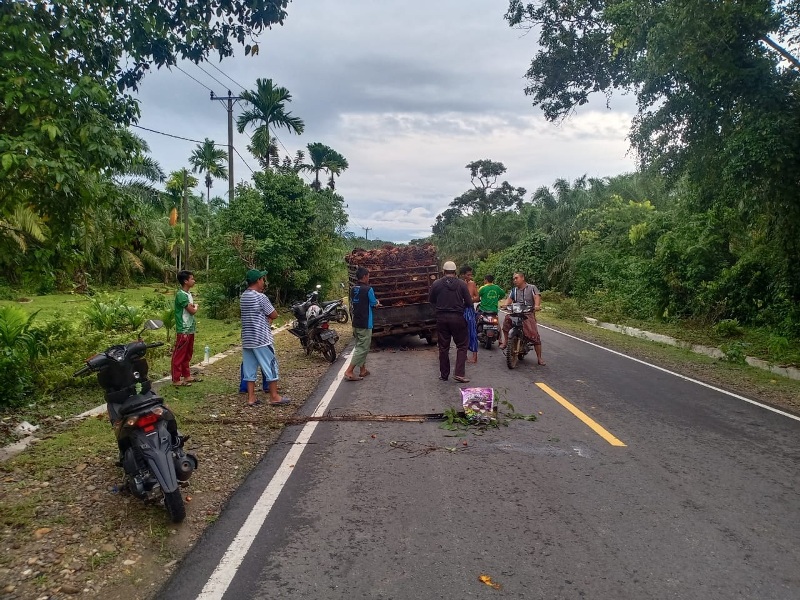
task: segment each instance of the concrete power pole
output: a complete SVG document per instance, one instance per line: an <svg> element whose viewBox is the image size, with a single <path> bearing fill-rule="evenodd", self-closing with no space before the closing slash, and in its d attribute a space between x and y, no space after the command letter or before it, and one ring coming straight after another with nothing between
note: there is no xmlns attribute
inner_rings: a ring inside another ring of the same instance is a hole
<svg viewBox="0 0 800 600"><path fill-rule="evenodd" d="M369 241L368 240L368 231L372 229L373 228L363 227L361 228L364 229L365 233L365 240Z"/></svg>
<svg viewBox="0 0 800 600"><path fill-rule="evenodd" d="M184 227L184 234L185 238L184 247L184 253L183 268L187 270L189 261L189 220L188 195L187 191L188 185L188 174L185 168L183 170L183 205Z"/></svg>
<svg viewBox="0 0 800 600"><path fill-rule="evenodd" d="M233 143L233 107L236 102L243 98L232 96L232 92L228 90L228 97L217 97L212 90L210 94L210 99L219 101L225 106L228 113L228 148L229 194L228 203L232 202L234 195L234 190Z"/></svg>

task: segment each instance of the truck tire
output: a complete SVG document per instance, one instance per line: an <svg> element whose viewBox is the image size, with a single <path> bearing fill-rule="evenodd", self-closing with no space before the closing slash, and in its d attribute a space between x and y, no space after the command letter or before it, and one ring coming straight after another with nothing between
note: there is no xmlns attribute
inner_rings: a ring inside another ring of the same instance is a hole
<svg viewBox="0 0 800 600"><path fill-rule="evenodd" d="M512 330L509 334L507 342L506 353L506 361L508 369L514 369L517 365L521 354L523 342L521 332Z"/></svg>
<svg viewBox="0 0 800 600"><path fill-rule="evenodd" d="M431 346L436 345L438 340L437 341L437 336L434 332L433 334L429 334L425 336L425 339L428 345Z"/></svg>

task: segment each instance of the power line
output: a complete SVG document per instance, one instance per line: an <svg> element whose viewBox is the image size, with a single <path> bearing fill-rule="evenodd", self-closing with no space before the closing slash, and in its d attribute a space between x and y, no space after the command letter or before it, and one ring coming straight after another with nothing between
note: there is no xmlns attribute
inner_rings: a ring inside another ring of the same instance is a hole
<svg viewBox="0 0 800 600"><path fill-rule="evenodd" d="M132 123L131 127L137 128L161 135L173 138L196 143L203 144L206 142L202 141L184 137L171 134L159 131L138 125ZM213 142L215 146L227 146L227 144Z"/></svg>
<svg viewBox="0 0 800 600"><path fill-rule="evenodd" d="M244 159L234 145L233 149L242 161L247 167L251 172L251 174L254 174L254 171Z"/></svg>
<svg viewBox="0 0 800 600"><path fill-rule="evenodd" d="M223 88L227 87L227 85L223 83L209 73L198 64L195 64L196 67L202 71L209 77L222 86L223 86Z"/></svg>
<svg viewBox="0 0 800 600"><path fill-rule="evenodd" d="M177 65L172 65L176 68L185 74L185 75L193 80L208 90L213 92L213 90L203 83L188 73L179 66L176 64Z"/></svg>
<svg viewBox="0 0 800 600"><path fill-rule="evenodd" d="M245 89L245 87L229 76L224 72L217 67L212 63L208 62L209 65L231 81L243 90Z"/></svg>

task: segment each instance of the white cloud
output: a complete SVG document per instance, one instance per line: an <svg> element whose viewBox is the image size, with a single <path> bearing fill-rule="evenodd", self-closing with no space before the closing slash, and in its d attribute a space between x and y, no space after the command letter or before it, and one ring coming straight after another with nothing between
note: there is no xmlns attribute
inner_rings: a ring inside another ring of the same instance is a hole
<svg viewBox="0 0 800 600"><path fill-rule="evenodd" d="M327 0L307 0L289 5L287 23L262 35L259 56L230 58L213 66L180 65L201 84L177 70L160 70L146 77L140 95L143 126L194 140L208 138L227 144L227 114L222 105L209 99L209 87L220 95L254 87L256 77L271 78L291 91L294 100L288 108L306 122L305 133L299 138L279 129L278 136L290 155L317 140L337 149L349 160L350 168L337 179L337 190L345 197L354 233L370 226L369 236L402 241L428 235L436 217L452 199L471 187L465 164L485 157L506 164L506 180L531 192L560 178L572 179L582 176L610 176L634 170L634 159L626 153L632 106L622 103L627 112L606 110L602 96L561 124L548 123L523 94L523 76L536 49L533 36L522 36L503 21L504 3L469 0L438 0L425 6L424 16L403 0L352 0L345 5ZM166 171L185 167L196 144L139 130ZM247 180L257 164L247 151L248 136L234 133L234 145L240 154L234 161L235 181ZM222 196L227 190L226 182L218 181L211 190Z"/></svg>

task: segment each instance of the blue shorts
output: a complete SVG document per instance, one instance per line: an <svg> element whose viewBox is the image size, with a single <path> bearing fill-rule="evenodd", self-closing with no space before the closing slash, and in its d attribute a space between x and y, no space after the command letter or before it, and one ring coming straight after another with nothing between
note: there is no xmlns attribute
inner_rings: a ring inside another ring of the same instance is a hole
<svg viewBox="0 0 800 600"><path fill-rule="evenodd" d="M257 368L260 366L265 379L268 381L277 381L279 377L278 363L272 346L263 346L256 348L243 348L243 363L244 381L257 381Z"/></svg>

